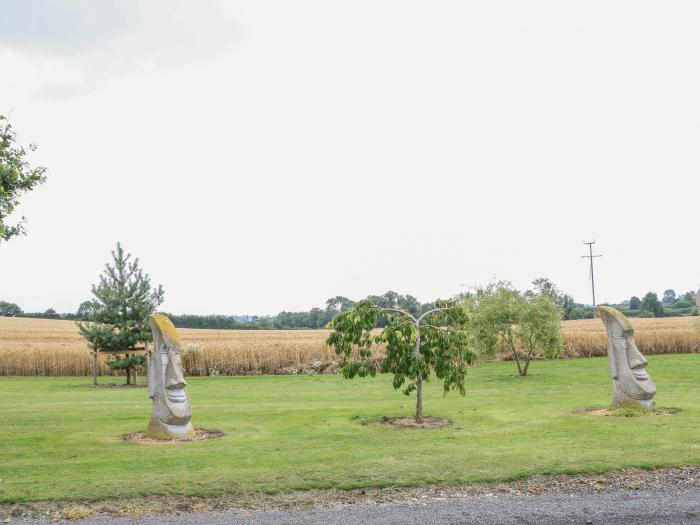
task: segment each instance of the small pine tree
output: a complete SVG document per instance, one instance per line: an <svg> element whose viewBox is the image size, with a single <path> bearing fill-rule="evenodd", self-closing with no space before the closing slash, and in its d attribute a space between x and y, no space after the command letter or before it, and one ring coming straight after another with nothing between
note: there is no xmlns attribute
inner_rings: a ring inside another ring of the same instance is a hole
<svg viewBox="0 0 700 525"><path fill-rule="evenodd" d="M116 250L111 252L113 264L107 263L104 272L100 277L100 282L92 287L93 299L90 303L88 323L76 322L81 332L93 350L105 352L119 352L135 346L136 344L153 340L149 324L149 317L163 301L164 293L161 285L152 290L149 276L139 268L139 260L126 253L118 242ZM132 358L127 360L114 360L112 368L126 370L126 383L130 383L132 369L143 361Z"/></svg>

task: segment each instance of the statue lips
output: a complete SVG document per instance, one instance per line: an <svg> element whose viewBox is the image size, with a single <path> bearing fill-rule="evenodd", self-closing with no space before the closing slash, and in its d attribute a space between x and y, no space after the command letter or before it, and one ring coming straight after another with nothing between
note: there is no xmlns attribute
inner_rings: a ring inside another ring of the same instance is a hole
<svg viewBox="0 0 700 525"><path fill-rule="evenodd" d="M170 387L165 389L165 404L170 413L170 414L166 421L170 424L179 424L186 423L191 417L192 413L190 404L185 389L186 384L184 381L175 387Z"/></svg>
<svg viewBox="0 0 700 525"><path fill-rule="evenodd" d="M646 371L643 367L640 367L636 368L632 368L633 374L638 380L643 381L648 379L649 377L648 373Z"/></svg>
<svg viewBox="0 0 700 525"><path fill-rule="evenodd" d="M186 401L187 397L183 388L176 388L178 389L173 388L167 390L167 396L169 401L175 403L181 403Z"/></svg>
<svg viewBox="0 0 700 525"><path fill-rule="evenodd" d="M183 389L166 389L165 400L166 405L170 413L167 419L167 424L182 424L188 422L192 416L191 406L188 402L187 395Z"/></svg>
<svg viewBox="0 0 700 525"><path fill-rule="evenodd" d="M620 366L622 371L628 370L628 377L621 381L621 388L630 398L640 400L647 400L653 398L656 392L656 386L651 380L646 369L648 363L637 347L633 338L629 336L625 338L625 348L619 353L621 361Z"/></svg>
<svg viewBox="0 0 700 525"><path fill-rule="evenodd" d="M644 400L653 398L656 393L656 386L649 377L649 373L646 371L647 361L639 350L631 334L625 334L622 340L622 344L612 344L615 351L615 359L617 363L617 368L620 372L618 382L623 392L632 399Z"/></svg>
<svg viewBox="0 0 700 525"><path fill-rule="evenodd" d="M164 384L166 385L165 392L165 397L166 405L172 415L169 419L169 423L174 424L178 424L185 421L191 417L191 406L188 402L188 398L185 389L187 384L182 372L182 365L179 352L174 345L169 345L167 354L168 358L165 370Z"/></svg>
<svg viewBox="0 0 700 525"><path fill-rule="evenodd" d="M656 387L649 377L648 373L642 368L629 369L630 371L630 381L623 382L622 387L623 391L632 399L645 400L652 399L656 392Z"/></svg>

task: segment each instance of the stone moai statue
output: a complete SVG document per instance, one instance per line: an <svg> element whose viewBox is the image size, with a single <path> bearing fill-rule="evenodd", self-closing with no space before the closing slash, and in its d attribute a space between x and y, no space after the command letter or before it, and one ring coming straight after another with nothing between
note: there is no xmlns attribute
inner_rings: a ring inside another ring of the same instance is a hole
<svg viewBox="0 0 700 525"><path fill-rule="evenodd" d="M192 408L185 389L187 384L184 378L180 354L180 341L176 330L169 318L161 314L151 315L150 324L154 341L154 356L150 363L148 371L148 395L153 401L151 418L144 437L156 439L166 439L187 438L195 435L195 431L191 423Z"/></svg>
<svg viewBox="0 0 700 525"><path fill-rule="evenodd" d="M657 390L646 371L647 361L638 349L634 340L634 330L628 319L616 309L606 306L599 306L596 311L606 327L608 339L608 351L609 368L613 383L613 400L610 408L626 407L653 410L654 406L653 398Z"/></svg>

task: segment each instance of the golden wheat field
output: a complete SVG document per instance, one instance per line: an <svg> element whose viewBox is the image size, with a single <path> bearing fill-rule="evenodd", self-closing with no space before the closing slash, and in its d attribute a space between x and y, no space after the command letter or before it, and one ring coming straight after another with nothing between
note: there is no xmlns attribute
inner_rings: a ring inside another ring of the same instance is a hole
<svg viewBox="0 0 700 525"><path fill-rule="evenodd" d="M232 330L178 329L183 345L183 361L188 375L241 375L298 373L308 371L322 372L334 368L337 358L331 348L325 345L328 330ZM0 375L31 375L46 376L91 375L91 356L85 341L80 335L74 322L68 321L0 317ZM641 351L646 354L660 354L700 352L700 326L697 316L657 319L631 319L635 329L635 338ZM606 354L606 335L601 321L595 320L563 321L564 357L580 357L601 356ZM100 375L113 375L103 357L100 366Z"/></svg>

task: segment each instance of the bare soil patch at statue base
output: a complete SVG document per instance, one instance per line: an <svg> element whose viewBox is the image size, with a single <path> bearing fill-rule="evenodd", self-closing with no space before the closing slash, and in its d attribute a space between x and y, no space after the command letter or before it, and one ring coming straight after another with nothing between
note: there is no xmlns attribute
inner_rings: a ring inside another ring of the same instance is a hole
<svg viewBox="0 0 700 525"><path fill-rule="evenodd" d="M122 438L126 441L148 444L168 444L188 442L209 440L222 437L224 433L218 430L196 429L196 433L194 437L176 439L162 440L145 437L144 432L131 433L123 435Z"/></svg>
<svg viewBox="0 0 700 525"><path fill-rule="evenodd" d="M420 423L418 422L415 417L402 417L390 418L385 416L381 419L381 423L394 426L408 428L440 428L452 425L453 422L450 419L429 416L423 417Z"/></svg>
<svg viewBox="0 0 700 525"><path fill-rule="evenodd" d="M600 417L600 416L617 417L660 417L673 415L678 413L680 409L672 408L657 407L653 410L645 410L630 408L618 408L612 409L605 407L589 407L576 412L586 415Z"/></svg>
<svg viewBox="0 0 700 525"><path fill-rule="evenodd" d="M89 388L143 388L147 388L148 384L132 384L118 383L120 384L114 383L106 383L108 384L86 385Z"/></svg>

